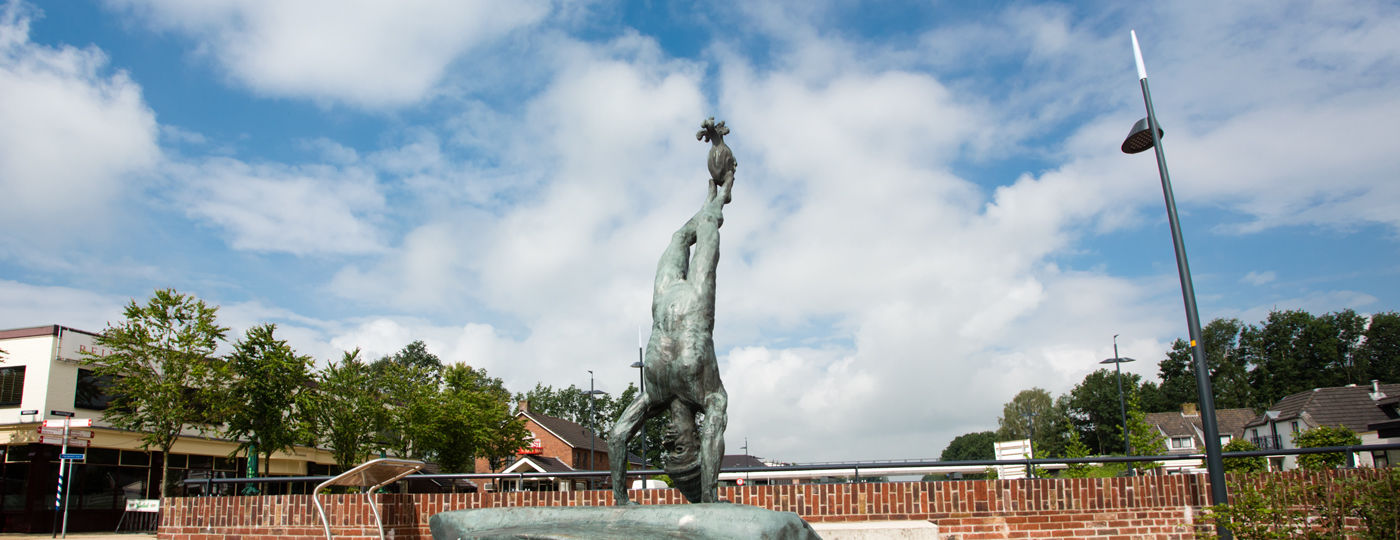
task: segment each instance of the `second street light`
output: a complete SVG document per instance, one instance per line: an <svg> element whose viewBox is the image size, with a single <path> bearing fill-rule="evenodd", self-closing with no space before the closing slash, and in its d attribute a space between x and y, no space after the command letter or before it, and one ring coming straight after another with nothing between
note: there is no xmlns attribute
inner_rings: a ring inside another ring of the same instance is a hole
<svg viewBox="0 0 1400 540"><path fill-rule="evenodd" d="M1114 342L1114 357L1101 361L1100 364L1114 364L1115 368L1120 405L1120 410L1122 422L1122 430L1124 450L1124 455L1131 455L1131 451L1130 440L1128 434L1128 425L1124 393L1122 385L1121 368L1121 363L1132 362L1136 359L1121 357L1119 356L1116 342L1117 334L1113 336Z"/></svg>
<svg viewBox="0 0 1400 540"><path fill-rule="evenodd" d="M589 471L595 470L594 463L594 459L596 452L596 415L594 411L594 396L605 392L594 389L594 375L592 370L587 370L590 375L590 389L586 395L589 402L589 412L588 427L590 435ZM594 479L590 475L588 482L591 490Z"/></svg>

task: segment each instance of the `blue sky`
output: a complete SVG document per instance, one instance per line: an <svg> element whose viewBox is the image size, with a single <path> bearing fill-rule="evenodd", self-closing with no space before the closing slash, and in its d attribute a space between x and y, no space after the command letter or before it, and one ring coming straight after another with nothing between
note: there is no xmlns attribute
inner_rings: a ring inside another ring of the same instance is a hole
<svg viewBox="0 0 1400 540"><path fill-rule="evenodd" d="M1126 130L1144 113L1127 32L1138 31L1161 121L1203 318L1234 317L1257 323L1272 309L1394 311L1399 303L1400 158L1385 120L1400 117L1400 8L1386 2L1183 2L1124 5L1112 2L756 2L720 6L674 2L524 1L293 2L134 0L32 3L9 0L0 11L0 221L0 328L58 323L99 332L132 299L169 286L220 305L223 321L237 332L263 321L322 363L353 347L380 356L419 338L444 359L486 368L512 387L585 385L591 368L600 388L616 393L633 380L638 326L649 326L650 280L664 242L703 200L706 147L692 136L707 115L727 120L740 168L723 232L716 339L731 404L730 442L747 437L755 454L788 461L933 457L957 434L993 428L1003 402L1031 385L1063 393L1111 353L1114 333L1133 371L1149 374L1186 327L1154 160L1117 151Z"/></svg>

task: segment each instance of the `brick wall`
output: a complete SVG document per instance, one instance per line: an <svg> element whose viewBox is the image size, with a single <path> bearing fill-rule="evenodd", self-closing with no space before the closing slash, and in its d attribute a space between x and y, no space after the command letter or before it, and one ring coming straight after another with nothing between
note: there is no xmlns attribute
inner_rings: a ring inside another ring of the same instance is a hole
<svg viewBox="0 0 1400 540"><path fill-rule="evenodd" d="M1208 479L1204 474L1101 479L1002 480L724 487L719 496L730 501L798 514L810 522L915 520L935 522L942 537L963 539L988 538L1092 537L1111 538L1190 538L1195 516L1208 499ZM175 540L219 540L258 537L324 537L309 495L280 496L171 498L162 510L159 538ZM515 506L591 506L612 504L610 491L573 492L454 494L393 494L376 496L389 538L430 538L427 519L440 511ZM374 519L363 495L322 495L335 538L376 538ZM1344 476L1371 475L1362 470L1319 473L1290 472L1279 475L1293 483L1328 484ZM680 504L685 502L676 490L631 491L632 499L645 504Z"/></svg>

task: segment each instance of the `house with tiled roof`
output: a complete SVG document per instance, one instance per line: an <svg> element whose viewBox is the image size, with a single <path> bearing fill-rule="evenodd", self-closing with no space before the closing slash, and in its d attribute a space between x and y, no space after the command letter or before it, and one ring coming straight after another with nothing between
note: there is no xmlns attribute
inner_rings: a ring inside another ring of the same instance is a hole
<svg viewBox="0 0 1400 540"><path fill-rule="evenodd" d="M1383 384L1373 380L1371 385L1319 388L1290 395L1278 401L1260 416L1246 425L1246 437L1262 449L1287 449L1296 447L1293 441L1296 434L1321 426L1343 427L1356 433L1364 444L1400 442L1400 433L1387 431L1387 436L1382 436L1378 429L1391 420L1385 409L1388 398L1400 397L1400 384ZM1357 466L1365 467L1384 466L1395 463L1400 455L1393 452L1358 453L1355 457ZM1296 456L1270 457L1269 464L1272 470L1296 469Z"/></svg>
<svg viewBox="0 0 1400 540"><path fill-rule="evenodd" d="M1192 454L1204 453L1205 444L1202 418L1195 403L1185 403L1180 411L1149 413L1145 415L1145 422L1157 429L1164 439L1167 455ZM1246 408L1216 409L1216 420L1221 446L1244 436L1246 424L1257 416L1254 410ZM1165 461L1161 463L1164 471L1186 473L1205 472L1205 465L1199 460Z"/></svg>
<svg viewBox="0 0 1400 540"><path fill-rule="evenodd" d="M609 454L606 440L586 427L571 421L529 410L529 401L520 401L516 418L523 420L530 435L524 448L519 451L515 460L494 471L487 459L477 459L474 472L531 473L547 473L609 470ZM587 489L589 484L586 478L561 476L557 477L527 479L511 483L507 489L537 491L567 491ZM629 466L640 466L640 458L629 454ZM594 480L594 487L605 484L603 475ZM497 489L493 484L487 489Z"/></svg>

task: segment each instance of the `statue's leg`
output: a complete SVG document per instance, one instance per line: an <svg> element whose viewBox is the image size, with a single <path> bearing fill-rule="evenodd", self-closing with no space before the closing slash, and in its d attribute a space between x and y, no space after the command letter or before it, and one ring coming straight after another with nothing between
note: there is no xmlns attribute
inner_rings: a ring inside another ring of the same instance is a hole
<svg viewBox="0 0 1400 540"><path fill-rule="evenodd" d="M637 397L624 411L608 435L609 460L615 505L625 505L630 502L628 498L625 473L627 466L627 445L642 427L646 418L652 416L661 409L661 404L653 401L645 391Z"/></svg>
<svg viewBox="0 0 1400 540"><path fill-rule="evenodd" d="M724 434L727 424L727 392L721 387L705 396L703 423L701 427L702 461L702 502L718 502L718 478L725 449Z"/></svg>

